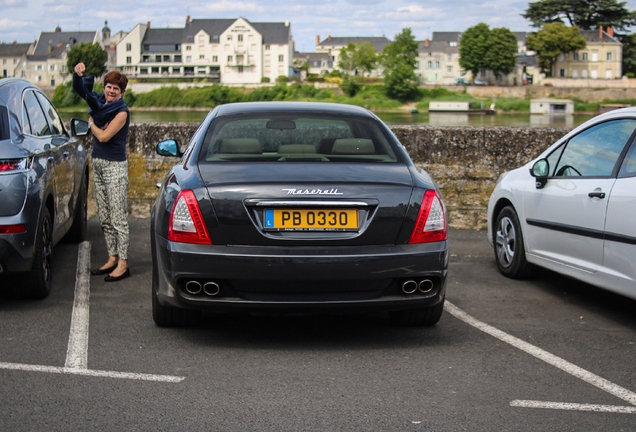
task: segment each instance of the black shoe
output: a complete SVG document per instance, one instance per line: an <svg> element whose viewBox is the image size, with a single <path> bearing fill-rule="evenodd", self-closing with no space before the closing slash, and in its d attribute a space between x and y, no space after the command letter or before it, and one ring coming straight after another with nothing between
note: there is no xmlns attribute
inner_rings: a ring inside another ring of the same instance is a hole
<svg viewBox="0 0 636 432"><path fill-rule="evenodd" d="M97 269L91 270L91 275L100 275L107 274L113 271L117 266L117 264L116 264L111 267L110 267L103 269Z"/></svg>
<svg viewBox="0 0 636 432"><path fill-rule="evenodd" d="M129 268L127 268L125 272L119 276L114 277L109 275L105 276L104 281L107 282L114 282L119 281L128 277L131 275Z"/></svg>

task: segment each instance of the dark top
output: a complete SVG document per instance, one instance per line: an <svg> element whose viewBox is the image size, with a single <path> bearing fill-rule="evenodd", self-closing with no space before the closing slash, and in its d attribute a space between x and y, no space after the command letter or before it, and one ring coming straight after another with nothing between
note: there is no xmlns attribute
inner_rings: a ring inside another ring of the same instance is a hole
<svg viewBox="0 0 636 432"><path fill-rule="evenodd" d="M126 161L126 144L130 121L130 113L123 99L110 103L106 104L104 94L92 91L95 78L91 76L81 77L74 73L73 76L73 88L88 104L90 108L89 113L93 118L95 125L99 127L103 127L109 123L120 112L125 111L127 114L126 124L108 142L104 143L99 142L95 136L93 140L93 144L92 157L113 161Z"/></svg>

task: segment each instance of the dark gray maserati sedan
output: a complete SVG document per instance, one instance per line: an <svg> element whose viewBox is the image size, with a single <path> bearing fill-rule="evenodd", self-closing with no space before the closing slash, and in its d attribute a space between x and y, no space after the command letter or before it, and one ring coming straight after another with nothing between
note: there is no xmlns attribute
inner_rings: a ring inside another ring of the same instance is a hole
<svg viewBox="0 0 636 432"><path fill-rule="evenodd" d="M0 290L11 289L20 296L31 298L42 298L48 296L51 286L51 261L53 246L64 237L74 241L83 241L86 235L88 166L86 150L77 136L86 134L89 126L84 120L71 120L71 132L67 131L59 115L45 94L37 87L22 79L6 78L0 80Z"/></svg>
<svg viewBox="0 0 636 432"><path fill-rule="evenodd" d="M212 110L197 130L183 154L175 140L164 140L156 146L159 155L181 157L178 163L167 173L152 211L151 230L153 268L152 283L153 319L158 326L186 325L201 309L214 312L235 311L275 313L343 313L374 310L388 311L393 321L405 325L435 325L443 312L448 261L447 220L443 200L432 178L411 161L406 151L389 129L372 112L358 107L336 104L284 102L259 102L222 105Z"/></svg>

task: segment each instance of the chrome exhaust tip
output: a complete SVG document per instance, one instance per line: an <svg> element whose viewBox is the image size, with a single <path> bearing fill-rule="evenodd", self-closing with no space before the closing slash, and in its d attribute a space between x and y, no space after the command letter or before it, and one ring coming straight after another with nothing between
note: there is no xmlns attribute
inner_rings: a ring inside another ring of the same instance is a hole
<svg viewBox="0 0 636 432"><path fill-rule="evenodd" d="M190 281L186 283L185 288L187 292L193 295L196 295L200 293L202 288L201 283L197 281Z"/></svg>
<svg viewBox="0 0 636 432"><path fill-rule="evenodd" d="M218 294L220 291L220 286L215 282L208 282L203 285L203 290L206 294L210 296L214 296Z"/></svg>
<svg viewBox="0 0 636 432"><path fill-rule="evenodd" d="M423 293L427 293L431 291L434 287L434 285L432 281L428 279L423 279L425 280L420 281L418 285L418 287L419 291Z"/></svg>
<svg viewBox="0 0 636 432"><path fill-rule="evenodd" d="M417 289L418 285L416 281L412 280L406 280L402 285L402 291L406 294L413 294Z"/></svg>

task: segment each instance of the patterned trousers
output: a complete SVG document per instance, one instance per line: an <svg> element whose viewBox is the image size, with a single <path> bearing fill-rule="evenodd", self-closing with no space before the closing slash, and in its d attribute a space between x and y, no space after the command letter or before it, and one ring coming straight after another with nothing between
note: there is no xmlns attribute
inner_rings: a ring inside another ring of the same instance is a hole
<svg viewBox="0 0 636 432"><path fill-rule="evenodd" d="M92 163L95 191L98 213L102 229L104 233L109 256L116 256L127 261L130 241L129 228L127 217L128 161L111 161L98 158L93 158Z"/></svg>

